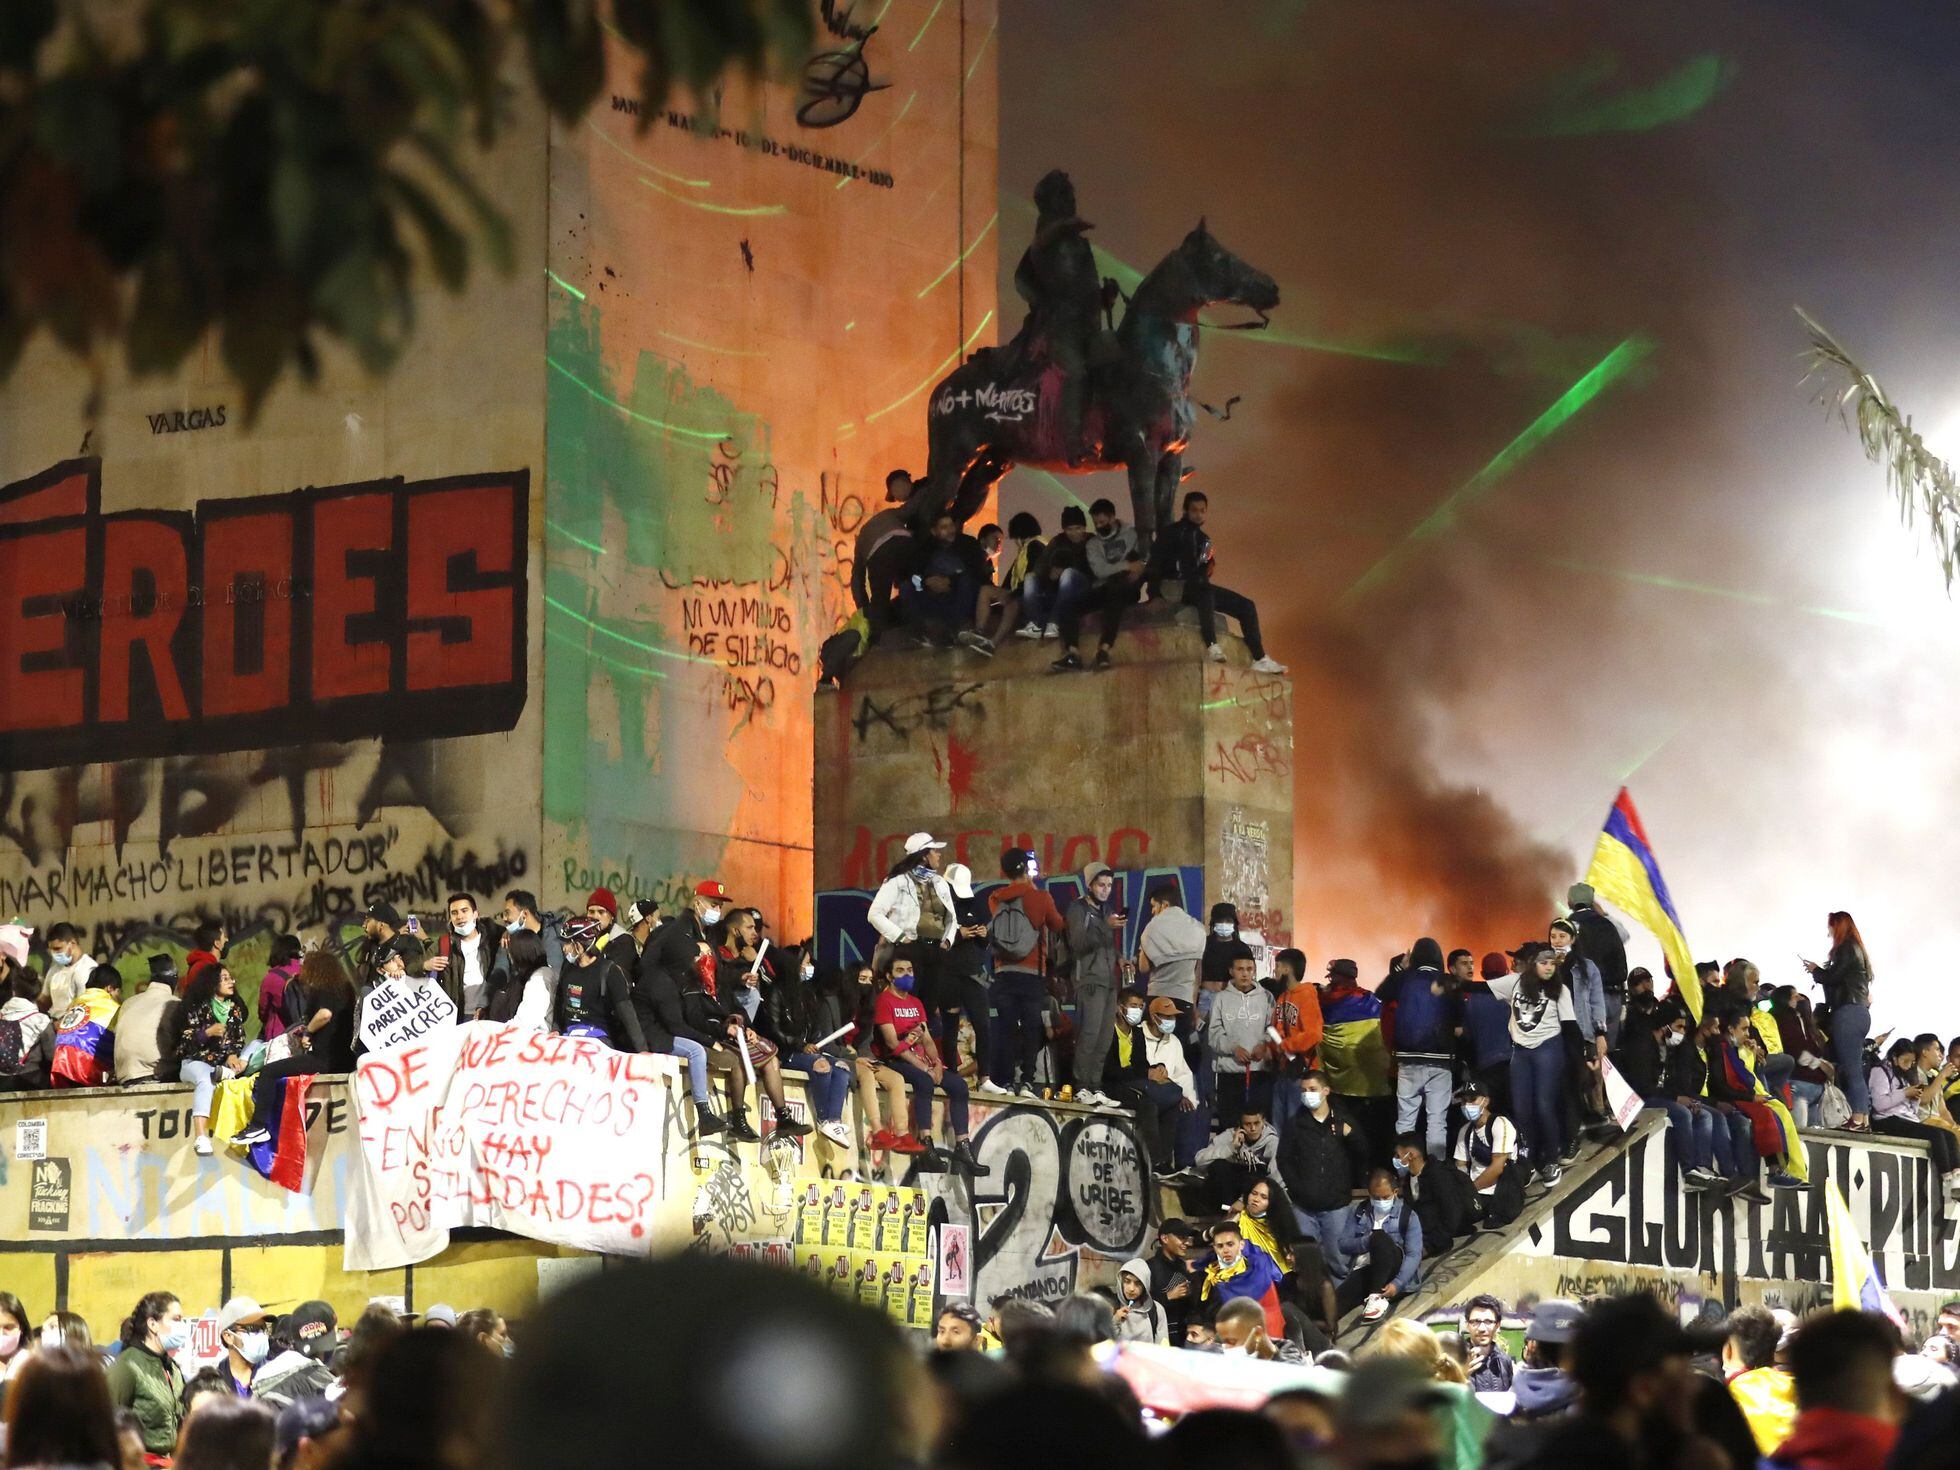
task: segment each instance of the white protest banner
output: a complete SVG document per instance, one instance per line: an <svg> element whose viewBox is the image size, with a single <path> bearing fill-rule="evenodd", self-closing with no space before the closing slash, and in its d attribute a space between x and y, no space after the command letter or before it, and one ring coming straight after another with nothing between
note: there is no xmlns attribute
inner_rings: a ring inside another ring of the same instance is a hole
<svg viewBox="0 0 1960 1470"><path fill-rule="evenodd" d="M456 1018L456 1006L436 984L383 979L362 1002L359 1021L359 1035L369 1051L379 1051L420 1040L441 1028L451 1026Z"/></svg>
<svg viewBox="0 0 1960 1470"><path fill-rule="evenodd" d="M590 1039L550 1035L488 1021L434 1030L426 1039L362 1057L349 1092L360 1150L347 1187L345 1266L348 1270L391 1269L427 1260L446 1248L452 1228L487 1227L598 1253L648 1255L657 1205L666 1194L664 1153L671 1092L682 1076L680 1059L663 1054L625 1054Z"/></svg>
<svg viewBox="0 0 1960 1470"><path fill-rule="evenodd" d="M1630 1130L1643 1108L1644 1103L1609 1060L1602 1059L1601 1066L1608 1110L1623 1131Z"/></svg>

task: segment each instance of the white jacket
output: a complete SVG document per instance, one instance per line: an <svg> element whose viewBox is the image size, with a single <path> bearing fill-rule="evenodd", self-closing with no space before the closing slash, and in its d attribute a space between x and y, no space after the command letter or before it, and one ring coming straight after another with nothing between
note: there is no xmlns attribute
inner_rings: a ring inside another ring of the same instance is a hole
<svg viewBox="0 0 1960 1470"><path fill-rule="evenodd" d="M57 1019L72 1005L86 987L90 975L97 966L95 959L84 952L72 965L48 969L43 978L42 993L51 999L50 1015Z"/></svg>
<svg viewBox="0 0 1960 1470"><path fill-rule="evenodd" d="M1194 1080L1184 1053L1182 1041L1174 1034L1167 1036L1158 1033L1153 1026L1146 1038L1146 1069L1161 1065L1166 1068L1168 1078L1179 1086L1186 1099L1195 1105L1197 1101Z"/></svg>
<svg viewBox="0 0 1960 1470"><path fill-rule="evenodd" d="M882 938L894 944L915 941L920 915L918 897L912 873L908 870L888 878L871 901L867 919ZM930 873L930 878L948 917L948 924L941 946L950 949L958 928L957 908L951 888L942 874Z"/></svg>

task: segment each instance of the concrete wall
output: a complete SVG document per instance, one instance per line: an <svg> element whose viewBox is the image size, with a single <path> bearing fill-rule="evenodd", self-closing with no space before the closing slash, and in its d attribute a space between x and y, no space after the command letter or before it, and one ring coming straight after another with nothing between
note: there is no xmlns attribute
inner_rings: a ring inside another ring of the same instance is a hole
<svg viewBox="0 0 1960 1470"><path fill-rule="evenodd" d="M854 531L880 505L889 468L924 468L925 392L964 352L994 339L997 34L993 0L899 0L854 8L860 29L875 7L879 26L861 43L821 31L810 75L855 74L876 88L813 106L807 90L732 82L717 99L641 117L632 106L636 62L615 57L607 102L551 142L545 801L548 891L582 897L596 883L675 904L706 874L771 912L783 939L807 934L811 920L810 720L817 648L846 615Z"/></svg>
<svg viewBox="0 0 1960 1470"><path fill-rule="evenodd" d="M875 888L901 855L906 834L929 829L983 880L998 878L1000 851L1016 845L1034 849L1046 874L1062 878L1097 860L1123 871L1201 869L1208 898L1229 897L1240 904L1243 918L1277 945L1291 941L1292 700L1289 680L1251 673L1239 640L1227 636L1231 662L1206 664L1193 613L1173 619L1152 613L1124 633L1108 673L1059 676L1047 672L1058 646L1009 638L991 661L967 651L879 649L854 668L840 691L819 693L816 729L816 875L819 894Z"/></svg>

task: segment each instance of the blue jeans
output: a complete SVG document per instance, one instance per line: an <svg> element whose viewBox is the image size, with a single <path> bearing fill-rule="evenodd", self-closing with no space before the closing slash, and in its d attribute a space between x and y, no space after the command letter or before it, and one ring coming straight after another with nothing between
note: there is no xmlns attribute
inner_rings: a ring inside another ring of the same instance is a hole
<svg viewBox="0 0 1960 1470"><path fill-rule="evenodd" d="M1538 1047L1513 1046L1510 1080L1517 1123L1534 1168L1556 1167L1566 1144L1564 1125L1564 1080L1566 1068L1566 1053L1562 1038L1555 1037Z"/></svg>
<svg viewBox="0 0 1960 1470"><path fill-rule="evenodd" d="M937 626L949 632L970 626L976 602L976 593L970 577L963 573L950 579L950 588L944 592L933 592L921 586L915 587L908 577L901 589L900 599L907 624L920 629Z"/></svg>
<svg viewBox="0 0 1960 1470"><path fill-rule="evenodd" d="M1018 1079L1032 1085L1046 1037L1043 1022L1046 996L1041 976L1028 971L1000 970L990 991L996 1014L995 1044L992 1048L992 1079L999 1085L1012 1088Z"/></svg>
<svg viewBox="0 0 1960 1470"><path fill-rule="evenodd" d="M1706 1108L1690 1109L1671 1097L1659 1096L1645 1099L1646 1108L1664 1110L1669 1120L1667 1148L1678 1172L1709 1168L1712 1157L1714 1114Z"/></svg>
<svg viewBox="0 0 1960 1470"><path fill-rule="evenodd" d="M1054 584L1048 584L1031 577L1022 584L1023 617L1029 622L1044 625L1051 622L1059 624L1065 614L1071 612L1078 606L1092 586L1091 580L1079 569L1064 570Z"/></svg>
<svg viewBox="0 0 1960 1470"><path fill-rule="evenodd" d="M1792 1078L1790 1084L1793 1101L1792 1111L1795 1122L1801 1127L1810 1125L1813 1111L1821 1102L1825 1084Z"/></svg>
<svg viewBox="0 0 1960 1470"><path fill-rule="evenodd" d="M687 1064L691 1097L698 1107L708 1106L710 1098L707 1081L706 1048L690 1038L676 1036L668 1053L683 1058Z"/></svg>
<svg viewBox="0 0 1960 1470"><path fill-rule="evenodd" d="M912 1108L914 1133L923 1134L930 1132L932 1101L935 1086L929 1073L908 1061L896 1058L887 1058L878 1063L901 1076L912 1090ZM949 1068L944 1070L938 1087L946 1094L949 1125L955 1139L966 1138L969 1132L968 1091L965 1081L955 1071Z"/></svg>
<svg viewBox="0 0 1960 1470"><path fill-rule="evenodd" d="M1867 1078L1862 1059L1864 1047L1870 1033L1870 1007L1864 1003L1837 1006L1832 1013L1830 1023L1830 1047L1839 1085L1844 1091L1851 1111L1855 1116L1869 1118L1871 1102Z"/></svg>
<svg viewBox="0 0 1960 1470"><path fill-rule="evenodd" d="M1349 1274L1350 1264L1340 1245L1340 1239L1349 1211L1346 1207L1317 1212L1294 1208L1294 1214L1303 1238L1319 1244L1330 1278L1337 1284Z"/></svg>
<svg viewBox="0 0 1960 1470"><path fill-rule="evenodd" d="M1609 1049L1617 1049L1620 1041L1622 1023L1625 1007L1625 994L1608 990L1605 995Z"/></svg>
<svg viewBox="0 0 1960 1470"><path fill-rule="evenodd" d="M1426 1153L1434 1158L1448 1157L1448 1120L1454 1090L1451 1069L1448 1064L1419 1061L1399 1061L1397 1075L1397 1135L1413 1132L1419 1109L1426 1114Z"/></svg>
<svg viewBox="0 0 1960 1470"><path fill-rule="evenodd" d="M1710 1108L1713 1118L1712 1139L1715 1167L1725 1178L1754 1180L1757 1172L1757 1157L1752 1124L1747 1116L1739 1111L1726 1113Z"/></svg>
<svg viewBox="0 0 1960 1470"><path fill-rule="evenodd" d="M218 1072L211 1064L200 1060L187 1059L180 1065L180 1079L192 1083L194 1087L193 1116L209 1120Z"/></svg>
<svg viewBox="0 0 1960 1470"><path fill-rule="evenodd" d="M841 1120L851 1081L851 1070L846 1066L815 1053L800 1052L784 1059L786 1065L808 1073L808 1091L821 1123ZM825 1062L827 1070L817 1071L817 1063Z"/></svg>
<svg viewBox="0 0 1960 1470"><path fill-rule="evenodd" d="M1302 1079L1282 1075L1275 1078L1272 1094L1270 1120L1275 1131L1283 1137L1287 1126L1304 1106L1300 1088Z"/></svg>

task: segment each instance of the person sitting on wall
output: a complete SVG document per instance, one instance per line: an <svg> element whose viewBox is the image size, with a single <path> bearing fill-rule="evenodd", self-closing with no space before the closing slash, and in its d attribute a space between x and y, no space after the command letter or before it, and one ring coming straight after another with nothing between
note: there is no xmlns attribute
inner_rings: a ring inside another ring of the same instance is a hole
<svg viewBox="0 0 1960 1470"><path fill-rule="evenodd" d="M1061 517L1062 535L1050 542L1024 585L1022 595L1024 623L1017 634L1021 639L1061 638L1060 619L1069 616L1087 595L1092 582L1088 561L1088 519L1080 504L1064 508Z"/></svg>
<svg viewBox="0 0 1960 1470"><path fill-rule="evenodd" d="M1226 657L1217 640L1216 616L1221 612L1238 620L1256 672L1282 675L1287 669L1267 655L1261 637L1256 606L1248 596L1213 584L1214 551L1210 536L1203 530L1208 512L1208 498L1200 491L1191 491L1184 496L1182 518L1156 535L1146 576L1153 589L1167 579L1180 582L1182 604L1198 608L1207 659L1222 663Z"/></svg>
<svg viewBox="0 0 1960 1470"><path fill-rule="evenodd" d="M1441 1158L1427 1155L1421 1135L1406 1133L1396 1138L1392 1166L1401 1177L1404 1196L1412 1203L1421 1226L1424 1252L1434 1257L1448 1252L1454 1245L1474 1233L1477 1225L1476 1192L1468 1176Z"/></svg>
<svg viewBox="0 0 1960 1470"><path fill-rule="evenodd" d="M934 517L926 536L915 540L905 566L899 591L905 620L923 645L951 646L955 639L983 653L992 653L992 645L967 625L984 572L984 559L975 539L960 534L958 522L949 510Z"/></svg>
<svg viewBox="0 0 1960 1470"><path fill-rule="evenodd" d="M1097 671L1108 670L1124 611L1138 600L1147 564L1138 549L1136 533L1117 518L1115 504L1107 499L1099 499L1089 508L1095 535L1088 540L1086 550L1087 570L1093 582L1086 595L1060 612L1058 618L1065 654L1050 667L1055 672L1071 672L1085 667L1076 650L1084 613L1101 612L1101 633L1093 666Z"/></svg>
<svg viewBox="0 0 1960 1470"><path fill-rule="evenodd" d="M1023 510L1010 517L1006 534L1013 547L1011 556L1003 548L1004 563L995 589L982 588L979 599L980 609L976 616L976 630L992 644L1018 627L1027 576L1038 565L1046 544L1038 518Z"/></svg>
<svg viewBox="0 0 1960 1470"><path fill-rule="evenodd" d="M1219 1210L1229 1201L1241 1199L1255 1179L1277 1177L1276 1163L1280 1141L1278 1133L1267 1124L1262 1108L1247 1104L1234 1126L1217 1133L1197 1155L1193 1170L1171 1176L1165 1181L1194 1191L1205 1214Z"/></svg>
<svg viewBox="0 0 1960 1470"><path fill-rule="evenodd" d="M863 612L869 625L869 641L875 642L879 634L896 622L895 599L913 550L912 518L917 487L912 476L904 469L893 469L885 478L887 507L870 516L857 533L853 554L852 593L854 604Z"/></svg>
<svg viewBox="0 0 1960 1470"><path fill-rule="evenodd" d="M1117 995L1112 1040L1103 1068L1101 1093L1113 1100L1118 1107L1136 1112L1139 1136L1155 1170L1160 1175L1174 1170L1174 1148L1184 1095L1178 1084L1167 1076L1160 1080L1150 1075L1146 996L1134 987Z"/></svg>
<svg viewBox="0 0 1960 1470"><path fill-rule="evenodd" d="M975 1156L970 1138L967 1086L955 1070L945 1067L928 1024L925 1008L913 994L916 979L910 957L896 955L884 974L874 1003L872 1048L882 1069L897 1073L912 1090L912 1130L909 1136L888 1138L883 1145L896 1152L918 1157L917 1169L943 1171L945 1166L932 1147L931 1124L934 1089L946 1096L948 1124L955 1140L950 1154L955 1165L974 1178L992 1173Z"/></svg>
<svg viewBox="0 0 1960 1470"><path fill-rule="evenodd" d="M1368 1198L1352 1207L1340 1241L1340 1250L1351 1266L1336 1292L1341 1315L1362 1306L1364 1321L1376 1321L1387 1314L1396 1299L1406 1296L1416 1285L1423 1252L1423 1231L1415 1211L1398 1191L1396 1175L1387 1169L1375 1169L1368 1178Z"/></svg>
<svg viewBox="0 0 1960 1470"><path fill-rule="evenodd" d="M648 1049L624 972L601 950L602 926L587 918L577 918L562 926L561 936L567 961L558 981L554 1007L554 1028L566 1036L597 1039L616 1050L637 1053Z"/></svg>
<svg viewBox="0 0 1960 1470"><path fill-rule="evenodd" d="M1518 1158L1518 1133L1512 1121L1497 1111L1489 1086L1474 1076L1457 1092L1457 1105L1464 1124L1457 1132L1453 1155L1454 1164L1470 1182L1478 1227L1495 1230L1514 1221L1523 1207L1525 1168Z"/></svg>

